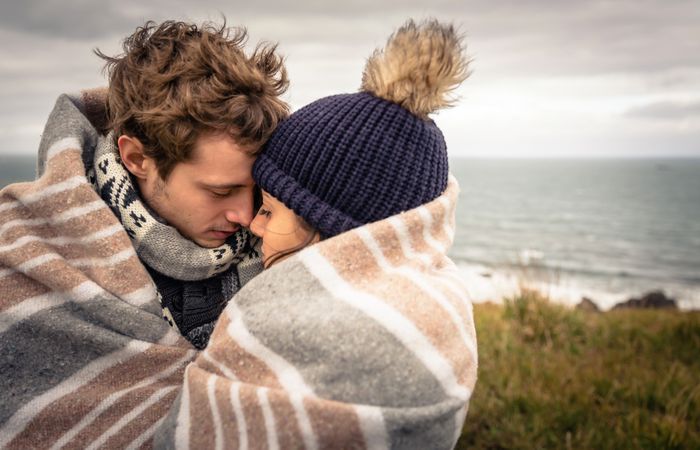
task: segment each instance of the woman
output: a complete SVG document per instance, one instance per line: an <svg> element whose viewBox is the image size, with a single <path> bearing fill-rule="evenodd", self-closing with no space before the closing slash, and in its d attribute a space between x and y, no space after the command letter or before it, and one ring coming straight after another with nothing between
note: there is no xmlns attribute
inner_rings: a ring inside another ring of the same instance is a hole
<svg viewBox="0 0 700 450"><path fill-rule="evenodd" d="M364 72L361 92L323 98L297 111L276 130L255 164L252 174L263 191L263 204L250 228L261 238L266 271L249 283L231 300L218 323L208 347L186 371L184 388L162 430L159 445L186 442L193 448L266 444L271 448L363 448L367 447L450 448L457 442L476 377L477 353L471 306L447 253L454 234L454 209L459 188L448 173L446 146L441 132L427 114L450 104L447 94L468 76L461 40L452 27L432 21L417 25L410 21L390 38L384 51L373 53Z"/></svg>

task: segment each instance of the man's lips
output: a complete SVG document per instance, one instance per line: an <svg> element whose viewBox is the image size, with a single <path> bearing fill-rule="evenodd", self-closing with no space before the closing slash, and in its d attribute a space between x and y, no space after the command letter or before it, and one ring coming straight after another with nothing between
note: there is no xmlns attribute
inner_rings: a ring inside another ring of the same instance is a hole
<svg viewBox="0 0 700 450"><path fill-rule="evenodd" d="M226 239L237 231L238 231L238 228L231 230L227 229L221 230L211 230L208 232L216 237L216 238L221 239Z"/></svg>

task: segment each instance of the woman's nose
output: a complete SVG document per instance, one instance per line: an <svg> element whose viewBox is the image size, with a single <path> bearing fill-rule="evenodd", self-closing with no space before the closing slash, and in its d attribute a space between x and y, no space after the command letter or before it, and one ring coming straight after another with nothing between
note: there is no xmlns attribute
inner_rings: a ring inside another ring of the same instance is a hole
<svg viewBox="0 0 700 450"><path fill-rule="evenodd" d="M251 232L257 236L262 238L264 233L264 226L263 222L264 218L259 215L255 215L255 216L250 224L249 229L250 227Z"/></svg>

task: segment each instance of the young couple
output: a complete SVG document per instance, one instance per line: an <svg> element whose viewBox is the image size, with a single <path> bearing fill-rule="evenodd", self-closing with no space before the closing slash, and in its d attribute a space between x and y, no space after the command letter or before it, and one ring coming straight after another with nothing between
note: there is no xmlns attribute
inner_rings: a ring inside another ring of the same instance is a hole
<svg viewBox="0 0 700 450"><path fill-rule="evenodd" d="M0 447L123 447L418 448L453 448L459 435L476 379L477 351L471 306L451 260L445 255L452 242L458 187L449 175L445 140L429 114L452 103L448 96L468 75L461 40L452 27L434 21L406 23L366 63L360 92L324 97L291 114L279 97L288 86L284 65L274 46L261 45L249 56L244 51L245 31L173 22L146 25L124 41L124 55L107 59L109 88L59 98L42 137L37 181L9 186L0 193L0 372Z"/></svg>

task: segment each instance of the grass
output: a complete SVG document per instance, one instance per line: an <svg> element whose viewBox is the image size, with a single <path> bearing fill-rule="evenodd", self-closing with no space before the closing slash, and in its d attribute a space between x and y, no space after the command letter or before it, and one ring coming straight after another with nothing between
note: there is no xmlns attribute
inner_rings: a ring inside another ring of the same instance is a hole
<svg viewBox="0 0 700 450"><path fill-rule="evenodd" d="M582 312L549 302L537 293L525 291L516 298L507 299L503 305L483 304L474 306L479 349L479 377L471 401L469 411L457 449L479 448L663 449L700 448L700 313L659 310L619 310L602 313Z"/></svg>

